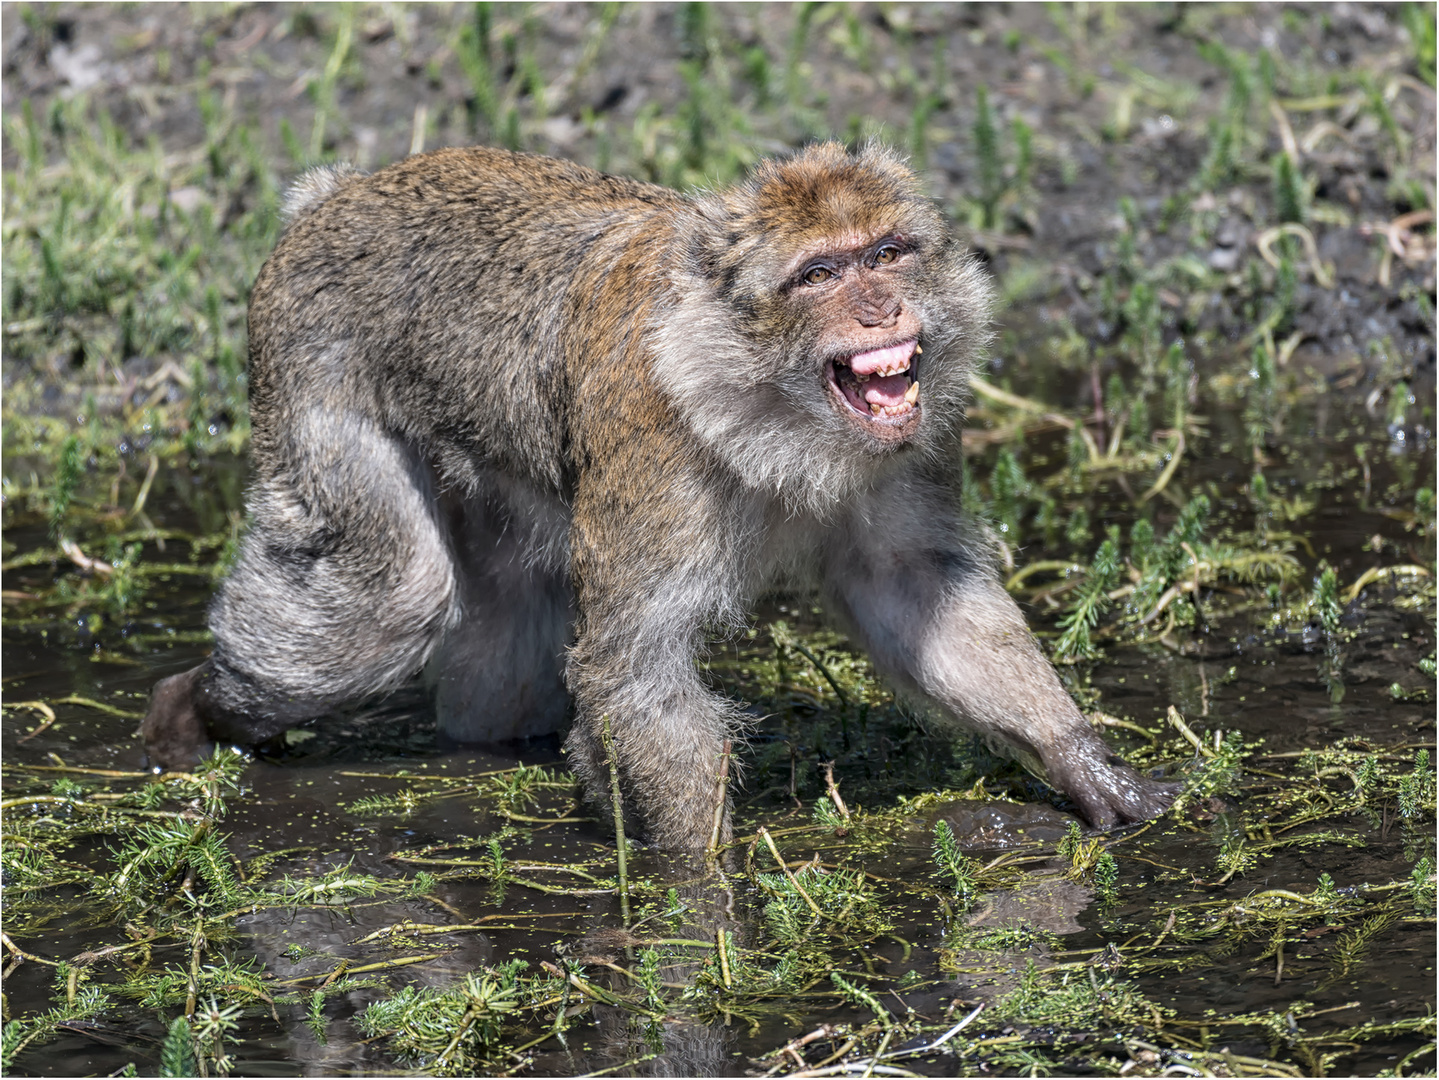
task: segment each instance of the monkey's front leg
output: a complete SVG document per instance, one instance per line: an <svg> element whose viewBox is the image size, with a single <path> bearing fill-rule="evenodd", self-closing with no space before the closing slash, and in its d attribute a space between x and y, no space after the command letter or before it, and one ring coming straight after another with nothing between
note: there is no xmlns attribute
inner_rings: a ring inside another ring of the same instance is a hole
<svg viewBox="0 0 1439 1080"><path fill-rule="evenodd" d="M590 800L604 815L611 804L609 762L604 743L604 726L610 729L627 816L641 839L672 851L702 852L711 841L718 812L722 844L731 838L727 795L718 783L724 744L743 722L737 707L707 690L696 675L694 657L706 624L717 616L729 592L723 545L713 545L714 531L702 543L698 534L685 539L681 522L668 531L631 524L626 530L634 542L627 546L594 545L580 513L571 543L577 606L576 638L567 658L566 681L575 703L575 719L565 748ZM612 517L604 539L614 542Z"/></svg>
<svg viewBox="0 0 1439 1080"><path fill-rule="evenodd" d="M851 546L849 559L831 559L830 595L867 645L878 666L904 691L933 701L946 716L1005 748L1075 802L1095 827L1149 819L1166 810L1179 785L1146 779L1117 759L1080 712L1031 635L1018 608L993 575L978 536L963 544L963 526L944 513L925 521L922 502L881 529Z"/></svg>
<svg viewBox="0 0 1439 1080"><path fill-rule="evenodd" d="M611 761L604 744L604 729L609 727L628 824L643 840L670 851L702 852L711 841L717 812L720 816L720 843L730 840L728 796L718 783L725 741L737 726L734 707L705 689L695 676L691 651L670 641L642 637L625 642L599 628L589 634L582 629L567 663L567 680L576 703L576 716L566 747L572 768L582 781L589 802L608 818Z"/></svg>

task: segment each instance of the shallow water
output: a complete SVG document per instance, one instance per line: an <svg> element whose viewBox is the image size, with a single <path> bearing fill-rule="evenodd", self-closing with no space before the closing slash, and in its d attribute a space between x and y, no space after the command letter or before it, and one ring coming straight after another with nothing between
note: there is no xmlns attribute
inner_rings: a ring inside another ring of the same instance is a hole
<svg viewBox="0 0 1439 1080"><path fill-rule="evenodd" d="M1377 936L1342 965L1333 948L1343 929L1309 922L1289 937L1282 965L1245 934L1206 936L1205 919L1242 924L1245 898L1272 889L1308 894L1325 873L1340 891L1406 879L1417 857L1433 850L1432 819L1401 821L1390 806L1325 820L1326 838L1270 854L1255 868L1222 881L1215 855L1232 835L1264 836L1272 812L1250 774L1249 796L1231 792L1114 848L1121 872L1118 903L1100 904L1090 888L1056 878L1047 859L1071 819L1062 803L951 803L847 852L844 837L824 840L822 862L862 866L873 874L893 931L842 952L847 966L879 980L889 1009L934 1020L1014 991L1024 970L1161 938L1167 911L1182 912L1168 948L1193 959L1187 970L1134 962L1124 975L1156 1004L1196 1023L1214 1009L1217 1026L1184 1028L1194 1045L1260 1059L1270 1054L1272 1038L1254 1026L1226 1028L1223 1017L1304 1007L1306 1035L1410 1018L1433 1008L1434 922L1410 920ZM383 879L425 868L412 857L486 859L485 838L506 827L503 853L520 878L502 886L454 867L426 896L263 911L238 917L232 938L212 945L230 958L253 960L276 981L317 979L343 961L358 966L413 956L426 958L386 972L393 983L443 986L480 967L523 958L532 974L561 955L583 961L593 983L622 990L634 958L611 887L571 895L522 885L574 886L575 877L533 864L578 863L600 878L613 874L614 841L609 823L583 817L565 790L545 791L529 818L582 817L550 826L505 817L494 801L463 794L381 817L347 810L356 800L420 785L413 777L469 776L526 765L563 766L555 743L485 748L439 746L423 695L410 689L279 746L252 763L221 827L241 863L267 852L288 851L269 870L302 876L342 866ZM1173 704L1196 730L1238 731L1265 744L1251 766L1274 774L1277 793L1299 750L1350 738L1376 749L1433 744L1433 705L1392 699L1389 684L1422 685L1416 662L1434 652L1433 605L1409 603L1380 583L1346 607L1338 683L1317 627L1270 628L1264 606L1234 612L1217 596L1198 635L1182 628L1168 644L1111 647L1089 675L1100 709L1150 725ZM177 574L122 625L11 603L3 641L6 703L77 695L139 712L153 681L202 658L205 579ZM704 1022L679 1012L657 1025L597 1003L558 1037L525 1050L530 1073L559 1075L606 1068L668 1075L739 1074L776 1065L766 1054L821 1025L860 1025L870 1012L803 994L726 1014L721 1002ZM810 824L810 805L823 794L816 759L833 753L842 790L871 811L940 782L950 764L946 745L919 733L824 724L821 710L804 700L761 726L735 833ZM383 1042L361 1040L349 1018L387 991L366 988L326 1001L323 1042L297 1006L248 1008L231 1051L240 1075L350 1074L394 1067ZM133 720L60 703L56 723L30 738L39 716L21 708L3 714L7 798L45 788L61 774L31 767L138 770L141 757ZM1363 545L1376 534L1396 545L1418 545L1378 492L1432 482L1433 460L1391 454L1372 464L1369 500L1354 482L1321 490L1319 511L1293 526L1351 582L1373 562ZM951 948L952 923L916 884L931 880L932 824L943 817L983 861L1008 852L1025 858L1026 884L985 894L964 919L965 930L1026 927L1031 939L999 952ZM164 1032L157 1010L128 1006L21 1055L18 1070L43 1075L106 1074L133 1060L152 1070ZM7 918L20 947L57 960L123 939L102 901L74 885L24 897ZM679 937L709 939L726 926L742 949L763 941L762 898L745 876L705 883L641 850L630 875L677 885L691 909ZM182 531L214 529L236 488L233 465L213 461L195 472L164 474L149 503L156 525ZM1362 413L1308 428L1285 463L1269 468L1270 483L1304 485L1336 463L1352 464L1354 439L1376 433ZM1215 453L1183 475L1192 492L1209 485L1221 503L1215 529L1250 512L1234 487L1248 477L1242 462ZM25 962L5 979L8 1015L23 1018L51 1005L53 970ZM1419 1035L1390 1035L1342 1052L1342 1070L1376 1073L1424 1043ZM401 921L480 928L380 943L359 939ZM666 953L665 981L683 985L706 953L678 948ZM810 606L801 598L771 597L760 616L806 625ZM903 1064L924 1074L947 1075L964 1063L942 1051ZM7 590L46 585L55 571L45 565L7 573ZM720 681L728 649L737 663L772 648L763 637L718 648ZM110 856L93 837L64 858L100 868ZM43 530L21 523L8 534L21 552L43 541ZM145 557L174 563L185 544L173 538L164 554L147 545ZM166 943L152 962L181 964L184 950ZM99 983L122 981L124 965L97 965ZM754 848L745 857L767 872L774 864ZM793 746L792 757L765 758L766 750ZM888 981L914 971L913 990ZM996 1019L984 1030L1000 1038L1007 1026ZM786 790L791 767L801 796Z"/></svg>

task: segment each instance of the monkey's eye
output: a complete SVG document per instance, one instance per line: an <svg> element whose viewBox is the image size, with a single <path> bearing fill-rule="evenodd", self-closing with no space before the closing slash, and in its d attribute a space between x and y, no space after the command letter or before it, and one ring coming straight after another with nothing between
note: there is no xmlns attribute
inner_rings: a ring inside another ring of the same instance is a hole
<svg viewBox="0 0 1439 1080"><path fill-rule="evenodd" d="M834 276L833 271L826 267L821 265L816 265L807 269L803 275L803 279L807 284L814 285L819 285L829 280Z"/></svg>
<svg viewBox="0 0 1439 1080"><path fill-rule="evenodd" d="M874 261L876 265L888 265L894 263L898 258L900 254L899 249L893 246L887 245L877 251L874 257Z"/></svg>

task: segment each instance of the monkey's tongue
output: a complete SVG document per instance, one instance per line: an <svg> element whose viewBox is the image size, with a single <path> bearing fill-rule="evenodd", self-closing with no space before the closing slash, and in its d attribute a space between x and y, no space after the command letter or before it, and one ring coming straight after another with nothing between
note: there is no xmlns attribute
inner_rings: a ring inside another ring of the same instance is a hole
<svg viewBox="0 0 1439 1080"><path fill-rule="evenodd" d="M893 407L904 403L910 383L907 373L890 376L871 376L861 388L862 397L867 404L885 407Z"/></svg>

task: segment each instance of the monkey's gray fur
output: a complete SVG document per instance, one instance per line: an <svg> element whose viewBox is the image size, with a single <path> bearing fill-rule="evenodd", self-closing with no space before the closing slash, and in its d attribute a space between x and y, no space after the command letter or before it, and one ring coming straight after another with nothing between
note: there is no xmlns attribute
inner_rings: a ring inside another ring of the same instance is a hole
<svg viewBox="0 0 1439 1080"><path fill-rule="evenodd" d="M812 584L900 691L1015 754L1075 800L1096 825L1155 815L1172 793L1117 763L1077 710L996 578L983 534L957 512L951 461L970 370L986 340L989 287L899 157L875 146L853 153L829 143L762 166L736 188L692 197L555 160L475 147L416 156L367 177L345 166L308 173L285 201L288 229L255 284L250 306L253 525L210 613L216 649L205 665L158 684L143 730L154 762L185 765L214 741L253 743L427 669L444 731L465 740L555 732L574 710L567 750L591 793L605 791L604 717L612 723L627 809L647 838L670 849L702 849L711 832L721 745L740 728L738 708L703 687L692 662L707 630L740 624L755 596L784 579Z"/></svg>

